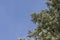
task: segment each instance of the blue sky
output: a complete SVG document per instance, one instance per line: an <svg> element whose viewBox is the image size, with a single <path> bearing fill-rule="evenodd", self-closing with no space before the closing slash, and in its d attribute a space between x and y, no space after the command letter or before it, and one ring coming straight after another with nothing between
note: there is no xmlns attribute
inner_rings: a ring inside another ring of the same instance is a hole
<svg viewBox="0 0 60 40"><path fill-rule="evenodd" d="M28 32L27 30L29 29L32 30L34 29L36 25L34 24L30 21L31 19L30 15L31 15L32 12L39 12L43 9L46 9L47 8L45 4L45 1L47 0L0 0L0 40L17 40L18 37L26 37Z"/></svg>

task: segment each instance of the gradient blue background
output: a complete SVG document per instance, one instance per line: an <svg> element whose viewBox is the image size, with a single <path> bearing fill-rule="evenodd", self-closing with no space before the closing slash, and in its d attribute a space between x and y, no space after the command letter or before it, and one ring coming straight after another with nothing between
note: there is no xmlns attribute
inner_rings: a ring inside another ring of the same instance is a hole
<svg viewBox="0 0 60 40"><path fill-rule="evenodd" d="M17 40L18 37L26 37L28 32L27 30L29 29L32 30L34 29L36 25L34 24L30 21L31 19L30 14L33 12L39 12L43 9L46 9L47 8L45 4L45 1L47 0L0 0L0 40Z"/></svg>

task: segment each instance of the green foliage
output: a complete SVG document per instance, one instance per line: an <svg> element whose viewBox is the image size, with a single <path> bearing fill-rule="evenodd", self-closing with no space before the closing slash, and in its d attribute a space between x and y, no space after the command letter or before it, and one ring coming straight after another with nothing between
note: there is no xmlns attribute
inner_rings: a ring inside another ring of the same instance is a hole
<svg viewBox="0 0 60 40"><path fill-rule="evenodd" d="M38 39L38 38L42 38L44 40L60 40L60 0L48 0L46 3L49 8L49 10L42 10L42 12L38 13L34 13L31 15L32 21L33 22L36 24L37 23L38 24L36 30L35 28L34 32L32 32L27 36L30 37L34 37Z"/></svg>

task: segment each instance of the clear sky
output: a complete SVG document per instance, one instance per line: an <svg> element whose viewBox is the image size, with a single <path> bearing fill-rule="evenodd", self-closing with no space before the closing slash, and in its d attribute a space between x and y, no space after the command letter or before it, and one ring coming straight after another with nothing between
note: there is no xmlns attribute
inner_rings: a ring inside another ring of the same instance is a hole
<svg viewBox="0 0 60 40"><path fill-rule="evenodd" d="M33 12L39 12L43 9L46 9L47 8L45 4L45 1L47 0L0 0L0 40L17 40L18 37L26 37L28 32L27 30L29 29L32 30L34 29L36 25L34 24L30 21L31 19L30 14Z"/></svg>

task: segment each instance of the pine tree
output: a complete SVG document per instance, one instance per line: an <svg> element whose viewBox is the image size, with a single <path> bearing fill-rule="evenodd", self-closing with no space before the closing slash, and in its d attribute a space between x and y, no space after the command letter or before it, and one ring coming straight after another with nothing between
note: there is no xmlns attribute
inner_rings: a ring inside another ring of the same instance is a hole
<svg viewBox="0 0 60 40"><path fill-rule="evenodd" d="M49 0L46 2L48 9L44 10L41 11L43 12L38 13L34 13L31 15L32 21L33 22L36 24L38 24L35 30L28 35L28 37L34 37L38 39L41 38L39 39L48 40L60 40L60 0Z"/></svg>

